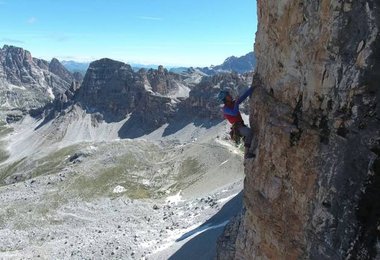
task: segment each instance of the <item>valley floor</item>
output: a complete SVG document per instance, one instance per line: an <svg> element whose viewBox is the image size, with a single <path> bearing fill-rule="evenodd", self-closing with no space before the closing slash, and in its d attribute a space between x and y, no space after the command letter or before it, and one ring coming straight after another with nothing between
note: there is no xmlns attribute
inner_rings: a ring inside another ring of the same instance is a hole
<svg viewBox="0 0 380 260"><path fill-rule="evenodd" d="M38 123L29 118L1 136L4 143L3 150L8 152L0 166L0 259L28 259L32 258L53 259L169 259L214 259L216 238L232 216L238 213L241 208L241 193L244 177L241 150L225 140L226 124L222 123L207 127L187 125L170 135L162 136L166 126L138 139L115 139L115 135L103 134L103 140L94 139L90 136L102 136L93 132L111 132L121 126L103 125L93 129L86 124L84 116L82 121L69 124L61 136L52 123L37 129ZM70 141L67 136L80 126L82 135L84 128L93 131L90 135ZM62 137L59 141L47 138L52 132Z"/></svg>

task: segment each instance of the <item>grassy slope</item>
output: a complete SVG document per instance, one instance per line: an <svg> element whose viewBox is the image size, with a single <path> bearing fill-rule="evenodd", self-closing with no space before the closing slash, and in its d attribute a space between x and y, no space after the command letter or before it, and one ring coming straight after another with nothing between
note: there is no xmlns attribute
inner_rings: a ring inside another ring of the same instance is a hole
<svg viewBox="0 0 380 260"><path fill-rule="evenodd" d="M6 150L6 143L3 141L1 141L4 137L13 131L13 129L9 127L8 127L2 122L0 122L0 162L1 163L8 159L9 157L9 155L7 151Z"/></svg>

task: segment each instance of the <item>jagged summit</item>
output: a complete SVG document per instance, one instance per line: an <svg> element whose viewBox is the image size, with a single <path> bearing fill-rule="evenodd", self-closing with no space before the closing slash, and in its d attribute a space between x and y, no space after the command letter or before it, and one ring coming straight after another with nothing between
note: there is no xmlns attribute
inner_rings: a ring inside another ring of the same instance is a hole
<svg viewBox="0 0 380 260"><path fill-rule="evenodd" d="M115 60L108 58L102 58L98 60L96 60L90 63L89 68L100 68L110 66L110 69L113 69L118 68L124 66L131 68L131 66L130 65L120 61Z"/></svg>
<svg viewBox="0 0 380 260"><path fill-rule="evenodd" d="M242 74L242 73L253 72L255 68L256 64L256 60L255 56L253 52L251 52L247 54L240 57L231 56L231 57L226 58L224 62L220 65L213 66L201 68L197 68L208 75L214 75L218 73L234 72Z"/></svg>
<svg viewBox="0 0 380 260"><path fill-rule="evenodd" d="M66 91L74 80L72 74L67 71L55 58L50 63L41 59L33 58L30 52L18 47L5 45L0 50L0 106L2 111L15 109L25 111L36 108L42 107L53 100L55 96Z"/></svg>
<svg viewBox="0 0 380 260"><path fill-rule="evenodd" d="M54 58L50 61L49 66L49 71L58 76L68 83L69 83L70 85L74 78L72 74L60 63L58 59Z"/></svg>

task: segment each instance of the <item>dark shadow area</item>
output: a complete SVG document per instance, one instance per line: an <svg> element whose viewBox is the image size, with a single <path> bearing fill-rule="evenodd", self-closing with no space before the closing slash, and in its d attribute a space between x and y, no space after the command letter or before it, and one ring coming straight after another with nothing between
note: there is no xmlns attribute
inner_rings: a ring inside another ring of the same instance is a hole
<svg viewBox="0 0 380 260"><path fill-rule="evenodd" d="M49 113L46 117L44 117L42 121L39 125L34 128L34 130L37 130L51 121L55 118L55 115L53 113ZM42 117L38 117L40 118L35 118L38 119L42 119Z"/></svg>
<svg viewBox="0 0 380 260"><path fill-rule="evenodd" d="M52 101L54 102L48 104L43 107L29 111L30 116L38 120L43 118L42 122L33 130L37 130L48 123L53 120L63 111L69 106L65 105L63 105L56 100Z"/></svg>
<svg viewBox="0 0 380 260"><path fill-rule="evenodd" d="M132 114L130 118L126 122L120 129L118 132L118 136L122 139L128 138L131 139L137 138L152 133L167 122L158 122L149 120L145 120L140 114ZM222 122L222 119L209 119L196 117L186 116L182 116L181 112L177 112L175 117L169 120L168 125L165 129L163 133L163 137L168 136L174 134L182 129L189 124L193 123L195 126L204 128L208 129Z"/></svg>
<svg viewBox="0 0 380 260"><path fill-rule="evenodd" d="M191 236L200 231L205 230L201 233L190 240L185 244L175 253L169 258L170 260L197 259L213 259L216 255L216 246L217 238L220 236L224 229L225 225L220 225L227 221L228 221L242 210L242 199L243 193L242 191L223 206L217 214L216 214L200 226L195 229L188 232L176 240L176 242L183 240ZM214 227L219 225L219 227Z"/></svg>
<svg viewBox="0 0 380 260"><path fill-rule="evenodd" d="M168 260L184 260L188 259L190 260L194 259L201 260L213 260L216 255L216 243L217 239L222 233L224 229L224 226L215 229L211 229L204 232L195 237L188 242L183 246L174 254Z"/></svg>
<svg viewBox="0 0 380 260"><path fill-rule="evenodd" d="M174 119L170 121L168 125L165 129L163 133L163 137L168 136L173 134L184 128L187 124L194 123L195 126L204 128L208 129L222 122L223 120L222 118L218 119L212 119L202 118L195 116L194 117L188 116L184 117L181 115L186 115L186 112L182 112L180 111Z"/></svg>
<svg viewBox="0 0 380 260"><path fill-rule="evenodd" d="M141 116L134 114L131 115L131 116L119 130L118 132L118 136L122 139L126 139L127 138L132 139L140 137L149 134L161 126L157 126L155 127L149 122L144 122L143 118Z"/></svg>

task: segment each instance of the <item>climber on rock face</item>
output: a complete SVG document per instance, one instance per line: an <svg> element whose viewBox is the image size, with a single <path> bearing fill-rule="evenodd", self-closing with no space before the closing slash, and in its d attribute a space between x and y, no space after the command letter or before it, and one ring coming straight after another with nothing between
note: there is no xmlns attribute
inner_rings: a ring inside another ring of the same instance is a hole
<svg viewBox="0 0 380 260"><path fill-rule="evenodd" d="M246 98L252 94L253 90L253 86L251 86L246 92L235 100L233 98L227 90L221 90L218 95L218 100L224 103L223 110L223 115L232 125L230 134L232 139L236 142L239 142L240 138L244 136L244 144L245 148L244 157L246 159L254 157L254 154L250 152L249 148L250 148L253 136L251 129L245 125L239 110L239 106Z"/></svg>

